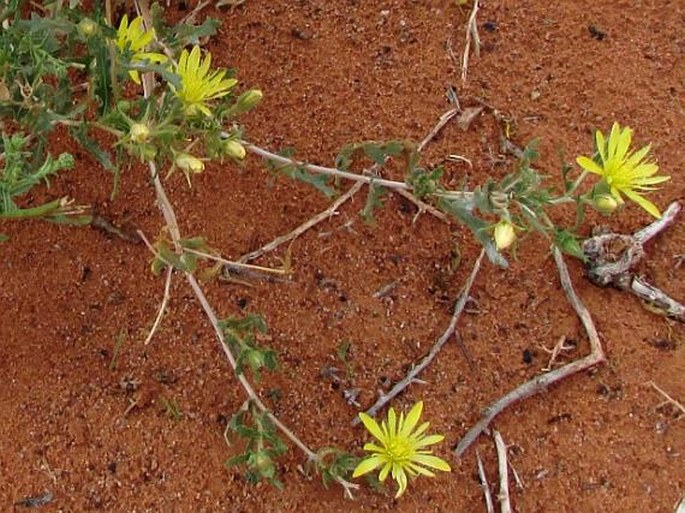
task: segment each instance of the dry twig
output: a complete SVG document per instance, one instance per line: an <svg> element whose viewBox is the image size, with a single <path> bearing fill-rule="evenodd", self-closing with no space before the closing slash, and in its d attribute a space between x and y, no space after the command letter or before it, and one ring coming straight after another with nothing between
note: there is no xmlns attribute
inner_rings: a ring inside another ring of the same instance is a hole
<svg viewBox="0 0 685 513"><path fill-rule="evenodd" d="M480 40L478 32L476 17L479 9L479 0L475 0L466 27L466 38L465 47L462 59L462 71L461 76L462 82L466 82L468 72L469 58L472 41L473 42L474 50L478 57L480 50Z"/></svg>
<svg viewBox="0 0 685 513"><path fill-rule="evenodd" d="M681 413L685 414L685 406L676 400L672 397L666 392L652 381L647 382L658 392L667 399L665 400L681 411Z"/></svg>
<svg viewBox="0 0 685 513"><path fill-rule="evenodd" d="M493 433L498 457L498 464L500 480L500 486L498 495L498 499L500 503L500 509L501 513L511 513L511 507L509 491L508 466L507 453L507 448L500 433L496 429Z"/></svg>
<svg viewBox="0 0 685 513"><path fill-rule="evenodd" d="M469 297L470 291L480 268L482 260L485 254L485 250L481 250L481 252L475 263L472 271L463 288L455 305L454 311L448 326L445 331L434 344L429 353L422 359L420 363L412 367L405 377L393 386L389 392L379 397L375 404L364 412L370 416L375 416L380 409L410 385L417 380L417 376L432 362L444 345L452 336L456 328L457 323ZM358 415L353 421L353 425L360 423Z"/></svg>
<svg viewBox="0 0 685 513"><path fill-rule="evenodd" d="M483 491L486 505L486 509L487 513L494 513L494 507L493 502L492 495L485 471L483 463L478 450L476 450L476 454L478 471L479 478L481 483L481 487Z"/></svg>
<svg viewBox="0 0 685 513"><path fill-rule="evenodd" d="M590 346L590 354L585 357L570 363L562 367L536 377L528 381L514 389L485 409L482 417L466 434L460 441L455 450L457 457L461 457L477 438L490 424L495 417L513 404L534 395L545 391L552 385L575 374L593 367L605 361L605 356L595 327L590 314L573 289L566 265L559 250L554 248L553 253L556 264L558 268L561 284L570 302L580 319L587 334Z"/></svg>
<svg viewBox="0 0 685 513"><path fill-rule="evenodd" d="M173 267L168 265L167 272L165 281L164 292L161 304L159 310L152 327L149 332L144 342L144 345L148 345L158 328L160 324L169 301L171 284L173 272ZM149 242L145 238L142 232L138 230L138 233L141 238L150 249L152 247Z"/></svg>

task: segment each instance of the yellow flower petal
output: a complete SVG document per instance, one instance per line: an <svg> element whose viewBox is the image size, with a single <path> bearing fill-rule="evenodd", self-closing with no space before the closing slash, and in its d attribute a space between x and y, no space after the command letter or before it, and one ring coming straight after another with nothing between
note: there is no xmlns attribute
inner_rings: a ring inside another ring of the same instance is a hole
<svg viewBox="0 0 685 513"><path fill-rule="evenodd" d="M631 190L623 190L622 192L631 200L636 203L640 206L655 218L660 218L661 214L658 208L651 202L642 196L638 194Z"/></svg>
<svg viewBox="0 0 685 513"><path fill-rule="evenodd" d="M392 463L386 463L384 467L381 470L378 477L379 481L382 482L386 480L389 474L392 467Z"/></svg>
<svg viewBox="0 0 685 513"><path fill-rule="evenodd" d="M419 420L422 413L423 407L423 402L419 401L412 407L408 414L406 419L401 422L401 430L398 436L408 437L413 429L415 428Z"/></svg>
<svg viewBox="0 0 685 513"><path fill-rule="evenodd" d="M597 163L585 156L577 157L576 162L584 169L590 172L596 174L601 175L603 174L603 170Z"/></svg>
<svg viewBox="0 0 685 513"><path fill-rule="evenodd" d="M400 468L395 478L395 479L399 486L398 491L395 496L395 498L399 498L406 490L407 486L407 478L406 474L403 469Z"/></svg>
<svg viewBox="0 0 685 513"><path fill-rule="evenodd" d="M449 464L440 458L438 457L426 454L416 454L412 459L415 463L419 463L426 466L440 470L445 471L451 471Z"/></svg>
<svg viewBox="0 0 685 513"><path fill-rule="evenodd" d="M374 452L385 452L385 448L372 443L366 443L363 448L365 451Z"/></svg>
<svg viewBox="0 0 685 513"><path fill-rule="evenodd" d="M426 469L420 466L410 462L407 467L417 474L423 475L429 477L435 477L435 474L429 470Z"/></svg>
<svg viewBox="0 0 685 513"><path fill-rule="evenodd" d="M388 433L391 438L397 436L397 421L396 414L395 410L391 407L388 414Z"/></svg>
<svg viewBox="0 0 685 513"><path fill-rule="evenodd" d="M359 417L362 422L368 431L376 438L383 443L385 441L386 437L376 421L371 417L364 412L359 413Z"/></svg>
<svg viewBox="0 0 685 513"><path fill-rule="evenodd" d="M621 132L619 124L615 122L612 127L608 142L607 153L609 159L614 157L616 153L616 148L618 144L619 139L621 136Z"/></svg>
<svg viewBox="0 0 685 513"><path fill-rule="evenodd" d="M598 151L601 159L604 163L608 160L608 156L606 154L606 146L604 136L601 131L597 130L595 135L597 151Z"/></svg>
<svg viewBox="0 0 685 513"><path fill-rule="evenodd" d="M414 445L416 449L442 442L444 439L444 435L430 435L419 439Z"/></svg>
<svg viewBox="0 0 685 513"><path fill-rule="evenodd" d="M381 459L374 455L363 460L358 464L353 473L353 478L356 478L376 469L384 463Z"/></svg>

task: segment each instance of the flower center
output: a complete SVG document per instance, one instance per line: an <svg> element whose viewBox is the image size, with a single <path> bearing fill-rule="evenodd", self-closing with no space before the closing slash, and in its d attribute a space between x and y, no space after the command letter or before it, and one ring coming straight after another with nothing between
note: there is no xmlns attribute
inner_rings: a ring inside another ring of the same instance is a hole
<svg viewBox="0 0 685 513"><path fill-rule="evenodd" d="M393 438L386 447L388 455L393 463L401 463L409 461L413 453L412 447L408 440L400 438Z"/></svg>

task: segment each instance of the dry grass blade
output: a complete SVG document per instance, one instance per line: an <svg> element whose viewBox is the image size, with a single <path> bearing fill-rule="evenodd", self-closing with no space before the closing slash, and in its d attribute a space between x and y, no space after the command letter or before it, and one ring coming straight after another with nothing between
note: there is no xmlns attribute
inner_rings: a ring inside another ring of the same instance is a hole
<svg viewBox="0 0 685 513"><path fill-rule="evenodd" d="M679 410L685 415L685 406L676 400L655 383L652 380L647 383L649 384L666 399L667 402L671 404Z"/></svg>

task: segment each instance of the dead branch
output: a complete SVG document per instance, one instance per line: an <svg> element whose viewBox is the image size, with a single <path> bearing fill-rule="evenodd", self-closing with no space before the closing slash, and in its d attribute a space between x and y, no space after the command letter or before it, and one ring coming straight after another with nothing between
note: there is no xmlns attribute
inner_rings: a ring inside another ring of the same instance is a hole
<svg viewBox="0 0 685 513"><path fill-rule="evenodd" d="M456 457L461 457L477 438L490 424L495 417L515 403L534 395L545 391L552 385L573 375L593 367L605 361L605 356L595 327L590 314L573 289L566 265L559 250L554 247L553 254L559 273L560 281L569 301L579 317L587 334L590 346L590 354L585 357L554 370L536 377L519 386L502 397L485 409L482 417L466 434L460 441L455 450Z"/></svg>
<svg viewBox="0 0 685 513"><path fill-rule="evenodd" d="M248 262L254 260L288 242L295 239L314 226L336 214L338 209L358 192L363 186L363 182L357 182L326 209L309 219L287 234L279 236L267 244L258 249L244 255L238 259L242 262Z"/></svg>
<svg viewBox="0 0 685 513"><path fill-rule="evenodd" d="M494 513L494 507L493 502L492 495L485 471L483 463L478 450L476 450L476 454L478 471L479 478L481 483L481 487L483 491L486 505L486 509L487 513Z"/></svg>
<svg viewBox="0 0 685 513"><path fill-rule="evenodd" d="M411 384L417 380L417 376L432 362L447 341L452 337L461 314L467 302L473 284L480 269L482 260L485 254L485 250L482 250L474 265L473 269L462 290L456 302L453 314L447 328L434 344L429 353L417 365L413 366L404 378L395 384L389 392L379 397L375 404L365 411L366 414L374 417L379 410ZM351 424L355 425L359 423L359 418L357 415Z"/></svg>
<svg viewBox="0 0 685 513"><path fill-rule="evenodd" d="M594 284L601 287L611 286L631 293L648 303L652 307L681 322L685 322L685 306L655 286L651 285L632 271L635 266L645 255L644 244L672 224L681 209L681 205L677 202L673 202L659 219L632 235L628 235L613 233L603 233L587 239L583 245L583 252L587 260L586 267L588 279Z"/></svg>
<svg viewBox="0 0 685 513"><path fill-rule="evenodd" d="M500 480L500 487L498 497L500 504L500 509L501 513L511 513L511 507L509 491L508 466L507 453L507 448L500 433L496 430L494 430L493 435L496 447L498 458L498 464Z"/></svg>

